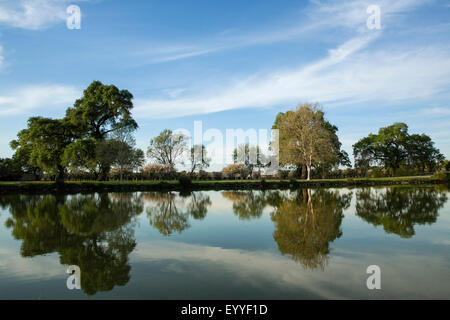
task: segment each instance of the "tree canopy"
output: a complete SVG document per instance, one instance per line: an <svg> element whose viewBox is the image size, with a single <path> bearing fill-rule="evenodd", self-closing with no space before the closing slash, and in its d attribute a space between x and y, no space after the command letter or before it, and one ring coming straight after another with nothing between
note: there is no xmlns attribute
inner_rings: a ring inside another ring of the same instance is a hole
<svg viewBox="0 0 450 320"><path fill-rule="evenodd" d="M355 160L355 167L366 169L373 165L380 165L391 170L394 175L399 168L403 165L419 168L424 171L427 166L431 171L443 161L444 157L434 145L430 137L424 134L420 135L416 134L409 135L408 130L408 126L404 123L396 123L386 127L380 128L378 134L370 134L353 145L353 149Z"/></svg>

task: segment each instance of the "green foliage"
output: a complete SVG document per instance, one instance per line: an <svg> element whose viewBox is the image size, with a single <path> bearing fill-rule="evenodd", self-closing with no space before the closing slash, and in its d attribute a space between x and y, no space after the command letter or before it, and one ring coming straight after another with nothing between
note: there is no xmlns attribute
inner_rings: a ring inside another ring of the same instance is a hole
<svg viewBox="0 0 450 320"><path fill-rule="evenodd" d="M14 181L18 180L23 176L24 172L23 172L19 162L18 162L14 159L7 158L5 159L0 159L0 181Z"/></svg>
<svg viewBox="0 0 450 320"><path fill-rule="evenodd" d="M323 111L319 109L318 105L305 104L293 111L278 114L272 129L279 129L279 159L280 165L295 168L305 167L308 180L311 178L311 168L320 168L320 173L329 172L334 167L341 165L349 166L350 162L348 155L345 151L341 150L341 144L337 135L338 128L325 120Z"/></svg>
<svg viewBox="0 0 450 320"><path fill-rule="evenodd" d="M82 98L76 100L73 108L69 108L66 112L66 119L72 123L83 137L93 138L96 140L104 140L108 134L123 128L135 130L138 126L131 115L131 110L133 109L132 94L126 90L119 90L115 85L104 85L99 81L93 81L84 92Z"/></svg>
<svg viewBox="0 0 450 320"><path fill-rule="evenodd" d="M24 170L31 171L36 175L38 168L50 175L54 175L57 181L63 181L67 166L72 170L84 169L93 172L99 171L98 178L103 179L113 163L120 158L117 153L113 156L113 151L121 148L112 149L111 143L103 143L107 136L120 130L134 131L138 126L131 116L132 102L132 96L127 90L119 90L114 85L107 86L98 81L94 81L84 92L83 97L75 102L74 107L67 109L65 119L53 119L38 117L33 117L28 120L28 127L18 133L16 140L11 141L10 145L15 151L15 158L19 161ZM133 154L133 159L143 159L143 152Z"/></svg>
<svg viewBox="0 0 450 320"><path fill-rule="evenodd" d="M444 181L448 180L448 174L445 173L441 171L438 171L434 173L433 178L437 180Z"/></svg>
<svg viewBox="0 0 450 320"><path fill-rule="evenodd" d="M420 135L414 134L412 135L408 134L408 126L403 123L395 123L389 127L380 128L378 134L370 134L353 145L353 149L355 160L355 167L361 169L366 172L372 165L381 165L391 170L393 175L410 175L413 171L405 174L405 169L399 169L405 167L415 168L423 173L427 167L431 173L443 160L443 156L435 147L430 137L424 134Z"/></svg>

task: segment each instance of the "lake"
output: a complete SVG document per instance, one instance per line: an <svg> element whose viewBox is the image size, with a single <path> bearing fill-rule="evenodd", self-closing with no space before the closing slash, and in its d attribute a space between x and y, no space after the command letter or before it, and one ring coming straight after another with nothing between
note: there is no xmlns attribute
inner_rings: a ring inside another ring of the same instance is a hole
<svg viewBox="0 0 450 320"><path fill-rule="evenodd" d="M450 299L450 193L444 186L419 187L397 186L399 187L246 191L217 191L182 193L159 193L153 192L61 195L0 195L0 299L430 299ZM78 266L81 273L81 290L69 290L66 285L69 274L65 273L69 266ZM381 289L369 290L367 286L367 268L373 265L379 266Z"/></svg>

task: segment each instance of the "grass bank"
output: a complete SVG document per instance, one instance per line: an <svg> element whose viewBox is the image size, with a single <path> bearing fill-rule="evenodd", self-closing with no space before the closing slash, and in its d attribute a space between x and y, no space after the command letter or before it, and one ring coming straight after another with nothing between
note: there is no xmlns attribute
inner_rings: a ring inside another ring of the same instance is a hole
<svg viewBox="0 0 450 320"><path fill-rule="evenodd" d="M0 194L23 193L73 193L96 192L145 191L180 191L209 190L246 190L253 189L257 190L278 189L307 188L332 187L352 187L375 186L441 184L448 184L448 179L445 181L436 179L432 177L397 177L393 178L366 178L344 179L320 179L307 181L305 180L229 180L207 181L196 181L181 183L177 180L171 181L137 181L120 183L115 181L103 182L67 182L63 184L56 184L52 182L0 182Z"/></svg>

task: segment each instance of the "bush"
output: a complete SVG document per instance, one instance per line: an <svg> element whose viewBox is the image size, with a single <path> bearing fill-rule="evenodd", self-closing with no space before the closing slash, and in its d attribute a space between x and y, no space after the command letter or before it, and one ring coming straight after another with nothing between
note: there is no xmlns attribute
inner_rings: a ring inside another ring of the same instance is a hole
<svg viewBox="0 0 450 320"><path fill-rule="evenodd" d="M276 178L279 179L284 180L288 178L289 174L289 170L279 170L276 175Z"/></svg>
<svg viewBox="0 0 450 320"><path fill-rule="evenodd" d="M178 179L179 182L182 187L189 187L191 184L191 177L185 173L183 173L185 172L181 173Z"/></svg>
<svg viewBox="0 0 450 320"><path fill-rule="evenodd" d="M382 168L374 168L370 170L369 171L370 177L373 178L377 178L386 177L387 175L386 171Z"/></svg>
<svg viewBox="0 0 450 320"><path fill-rule="evenodd" d="M398 169L397 168L395 175L399 177L406 176L413 176L417 175L417 170L408 168L402 167Z"/></svg>
<svg viewBox="0 0 450 320"><path fill-rule="evenodd" d="M438 171L434 173L433 178L437 180L443 181L447 180L447 174L445 174L445 173L441 171Z"/></svg>
<svg viewBox="0 0 450 320"><path fill-rule="evenodd" d="M236 178L238 175L241 176L243 175L244 171L244 165L240 164L230 164L222 169L222 173L227 176L232 178Z"/></svg>
<svg viewBox="0 0 450 320"><path fill-rule="evenodd" d="M167 180L174 179L176 174L176 171L174 167L170 165L152 164L150 164L146 166L141 171L144 178L148 180Z"/></svg>

